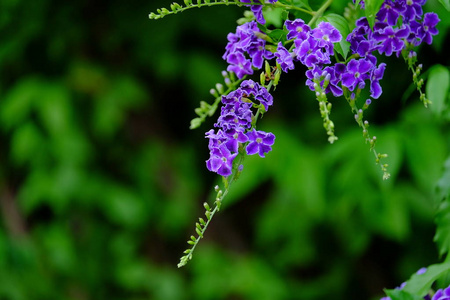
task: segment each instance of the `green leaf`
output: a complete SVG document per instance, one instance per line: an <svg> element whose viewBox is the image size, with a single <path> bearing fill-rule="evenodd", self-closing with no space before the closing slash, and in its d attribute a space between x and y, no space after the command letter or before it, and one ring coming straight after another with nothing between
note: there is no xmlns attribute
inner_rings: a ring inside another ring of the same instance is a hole
<svg viewBox="0 0 450 300"><path fill-rule="evenodd" d="M439 200L446 198L444 197L450 198L450 156L449 156L444 164L444 171L442 176L439 180L437 185L437 189Z"/></svg>
<svg viewBox="0 0 450 300"><path fill-rule="evenodd" d="M439 251L439 255L443 256L450 251L450 155L445 164L445 169L443 175L438 182L437 187L438 200L442 201L440 205L436 214L435 221L437 226L436 233L433 240L437 243Z"/></svg>
<svg viewBox="0 0 450 300"><path fill-rule="evenodd" d="M294 0L293 3L296 6L302 8L302 7L311 10L311 8L309 4L309 1L307 0Z"/></svg>
<svg viewBox="0 0 450 300"><path fill-rule="evenodd" d="M443 256L444 255L449 252L450 248L450 199L446 198L441 204L436 215L435 221L437 226L436 233L433 240L437 243L439 251L439 255Z"/></svg>
<svg viewBox="0 0 450 300"><path fill-rule="evenodd" d="M391 290L385 290L386 294L392 299L390 300L422 300L423 298L419 296L413 295L403 290L397 289L393 289Z"/></svg>
<svg viewBox="0 0 450 300"><path fill-rule="evenodd" d="M446 103L444 102L448 99L448 95L450 80L450 74L449 70L445 67L439 64L433 66L429 71L428 81L426 87L426 93L429 99L432 103L429 108L437 115L440 116L445 109Z"/></svg>
<svg viewBox="0 0 450 300"><path fill-rule="evenodd" d="M346 39L346 38L350 32L349 26L347 20L343 17L339 15L335 14L329 14L320 18L318 22L323 21L331 23L341 34L342 38L341 42L337 43L335 43L335 48L336 52L340 54L345 60L347 57L348 51L349 53L350 44Z"/></svg>
<svg viewBox="0 0 450 300"><path fill-rule="evenodd" d="M432 284L442 275L446 273L450 268L450 262L445 263L437 264L428 267L426 272L422 274L413 274L410 279L406 283L403 289L405 292L423 297L427 294L431 288ZM393 298L392 298L392 300L397 300ZM411 299L417 299L413 298ZM418 299L422 298L417 298Z"/></svg>
<svg viewBox="0 0 450 300"><path fill-rule="evenodd" d="M438 0L449 12L450 10L450 1L448 0Z"/></svg>
<svg viewBox="0 0 450 300"><path fill-rule="evenodd" d="M270 31L268 34L271 39L276 43L278 43L278 42L286 39L286 32L284 30L280 29L277 29Z"/></svg>
<svg viewBox="0 0 450 300"><path fill-rule="evenodd" d="M365 11L366 17L368 21L371 28L373 28L375 21L375 19L376 15L380 8L384 0L366 0L365 3Z"/></svg>

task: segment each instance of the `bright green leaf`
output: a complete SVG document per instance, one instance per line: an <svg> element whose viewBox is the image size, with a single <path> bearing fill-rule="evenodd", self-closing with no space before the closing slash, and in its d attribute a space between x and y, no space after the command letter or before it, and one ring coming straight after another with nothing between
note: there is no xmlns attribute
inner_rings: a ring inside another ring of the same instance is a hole
<svg viewBox="0 0 450 300"><path fill-rule="evenodd" d="M421 300L424 298L419 296L413 295L403 290L397 289L393 289L391 290L385 290L386 294L392 299L390 300Z"/></svg>
<svg viewBox="0 0 450 300"><path fill-rule="evenodd" d="M407 281L405 287L402 289L406 292L423 297L428 293L433 283L442 275L447 272L450 268L450 262L445 263L432 265L428 267L426 272L422 274L413 274L409 280ZM399 300L404 298L396 298ZM392 300L397 300L393 298L392 298ZM411 299L417 299L413 298ZM417 298L418 299L422 298Z"/></svg>
<svg viewBox="0 0 450 300"><path fill-rule="evenodd" d="M448 0L438 0L449 12L450 10L450 1Z"/></svg>
<svg viewBox="0 0 450 300"><path fill-rule="evenodd" d="M375 21L375 19L376 15L380 8L384 0L366 0L365 3L365 9L366 17L368 21L371 28L373 28Z"/></svg>
<svg viewBox="0 0 450 300"><path fill-rule="evenodd" d="M449 69L439 64L433 66L429 71L428 81L426 87L426 93L429 99L432 103L429 108L437 115L440 116L445 108L446 104L445 102L448 98L448 94L450 82L450 74Z"/></svg>

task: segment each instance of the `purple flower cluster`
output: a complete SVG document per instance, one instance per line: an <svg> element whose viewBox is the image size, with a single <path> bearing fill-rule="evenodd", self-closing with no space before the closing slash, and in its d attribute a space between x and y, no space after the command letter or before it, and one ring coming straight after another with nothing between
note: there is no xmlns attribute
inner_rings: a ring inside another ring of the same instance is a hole
<svg viewBox="0 0 450 300"><path fill-rule="evenodd" d="M274 57L273 53L265 49L266 41L258 37L257 33L261 33L255 21L254 21L238 26L236 29L236 33L229 33L227 37L228 41L226 47L226 51L222 58L227 61L228 65L227 70L236 74L240 80L245 74L249 75L253 74L253 67L259 69L263 66L264 59L271 59Z"/></svg>
<svg viewBox="0 0 450 300"><path fill-rule="evenodd" d="M256 20L261 24L265 24L265 20L262 13L263 5L261 4L259 5L251 5L251 10L255 16ZM243 3L252 3L250 2L257 3L262 3L258 0L239 0ZM279 0L268 0L267 2L272 4L278 1Z"/></svg>
<svg viewBox="0 0 450 300"><path fill-rule="evenodd" d="M287 20L284 25L288 31L286 39L294 41L294 48L291 54L279 43L276 54L275 55L279 64L284 72L294 68L294 61L299 61L309 69L306 73L307 79L306 83L311 90L315 90L314 85L317 80L323 78L321 84L324 85L324 79L329 78L325 89L326 93L331 91L335 96L342 96L342 88L338 85L341 80L341 76L346 72L346 66L342 63L331 66L331 58L334 54L334 48L333 44L342 41L342 36L334 26L327 22L320 22L316 28L312 29L301 19L292 20Z"/></svg>
<svg viewBox="0 0 450 300"><path fill-rule="evenodd" d="M222 104L221 113L215 126L219 128L216 133L213 128L205 134L209 141L210 158L206 162L208 170L215 172L223 176L228 176L232 174L233 161L237 154L241 145L245 146L246 154L251 155L258 153L262 157L272 149L271 147L274 143L275 137L273 134L255 130L252 126L252 121L255 117L252 111L253 106L262 106L266 112L273 103L273 98L266 88L251 80L246 80L241 83L239 88L222 97ZM250 97L254 99L253 102Z"/></svg>
<svg viewBox="0 0 450 300"><path fill-rule="evenodd" d="M376 21L372 31L366 18L362 18L357 21L356 27L348 37L347 39L351 44L350 48L354 53L358 53L362 57L370 57L375 50L387 56L394 54L399 55L408 45L417 46L424 42L428 44L432 44L432 36L438 34L436 26L440 20L435 13L423 13L422 7L427 0L385 0L376 16Z"/></svg>

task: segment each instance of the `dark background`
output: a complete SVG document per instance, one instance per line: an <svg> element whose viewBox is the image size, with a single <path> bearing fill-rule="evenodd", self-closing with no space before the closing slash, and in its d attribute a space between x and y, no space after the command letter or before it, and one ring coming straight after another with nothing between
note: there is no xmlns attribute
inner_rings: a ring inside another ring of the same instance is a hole
<svg viewBox="0 0 450 300"><path fill-rule="evenodd" d="M169 1L99 1L3 0L0 5L0 300L59 299L374 299L381 297L383 288L394 288L420 268L440 261L433 240L434 230L433 218L436 207L435 186L450 148L449 125L421 104L411 84L411 74L402 58L382 58L388 65L382 84L384 93L366 112L371 132L378 137L378 150L389 155L391 178L385 182L344 99L331 99L338 142L329 146L314 96L304 85L304 71L300 68L283 76L274 94L274 105L258 124L258 128L273 132L277 138L272 152L264 159L252 156L245 159L243 173L224 201L224 208L214 219L189 264L181 270L176 267L197 218L203 215L202 202L213 200L214 186L221 180L205 168L208 151L204 133L211 128L216 116L206 121L199 129L189 131L189 123L200 100L212 102L209 90L222 80L221 71L227 67L222 59L227 33L235 31L237 19L242 16L244 8L220 6L192 10L156 21L148 19L148 14L158 8L171 5ZM448 67L448 31L450 16L437 2L430 0L425 10L437 11L442 21L433 46L424 45L417 52L425 70L438 63ZM335 1L329 11L342 14L347 1Z"/></svg>

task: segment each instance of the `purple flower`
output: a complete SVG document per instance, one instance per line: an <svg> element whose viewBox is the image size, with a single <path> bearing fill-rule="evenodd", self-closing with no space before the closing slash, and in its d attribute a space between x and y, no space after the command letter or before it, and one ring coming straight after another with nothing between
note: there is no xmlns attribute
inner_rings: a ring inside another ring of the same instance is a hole
<svg viewBox="0 0 450 300"><path fill-rule="evenodd" d="M225 145L221 145L212 149L210 153L210 158L206 162L207 167L209 171L215 172L223 176L227 176L231 175L232 171L232 166L233 160L237 155L237 153L232 154Z"/></svg>
<svg viewBox="0 0 450 300"><path fill-rule="evenodd" d="M241 52L236 52L228 55L227 60L227 61L230 65L227 67L227 71L234 72L238 78L242 78L246 74L250 75L254 73L252 68L251 61L245 57L243 53Z"/></svg>
<svg viewBox="0 0 450 300"><path fill-rule="evenodd" d="M268 92L266 88L262 86L258 83L253 81L254 80L246 80L241 83L240 89L245 93L247 97L251 95L253 95L255 99L256 100L258 100L264 107L267 112L269 105L270 107L273 103L273 96Z"/></svg>
<svg viewBox="0 0 450 300"><path fill-rule="evenodd" d="M391 26L395 26L399 17L399 15L405 11L406 9L403 2L399 1L385 0L376 16L379 21L383 22L387 19L387 24Z"/></svg>
<svg viewBox="0 0 450 300"><path fill-rule="evenodd" d="M426 0L407 0L403 2L407 5L405 5L405 10L403 13L404 20L407 22L411 20L420 19L421 19L423 13L422 6L425 4Z"/></svg>
<svg viewBox="0 0 450 300"><path fill-rule="evenodd" d="M378 47L378 52L381 54L385 53L386 56L390 56L394 52L399 53L405 47L405 43L402 39L407 37L409 34L409 28L405 26L398 29L396 29L383 23L377 23L374 27L375 31L373 35L373 39L381 43L379 49Z"/></svg>
<svg viewBox="0 0 450 300"><path fill-rule="evenodd" d="M260 157L265 157L265 153L271 152L272 148L271 146L274 144L275 137L272 133L268 133L261 131L256 131L254 128L253 130L248 132L247 135L249 139L249 143L246 148L246 151L248 155L252 155L258 153Z"/></svg>
<svg viewBox="0 0 450 300"><path fill-rule="evenodd" d="M346 71L346 66L341 63L337 63L333 66L329 66L325 67L324 72L326 72L330 74L330 78L329 83L325 91L327 94L330 90L335 97L339 97L343 95L343 91L339 84L340 83L342 74Z"/></svg>
<svg viewBox="0 0 450 300"><path fill-rule="evenodd" d="M370 85L370 89L371 97L375 99L379 98L379 97L382 93L382 89L380 84L379 82L383 77L386 65L385 63L381 63L377 68L373 70L370 78L371 82Z"/></svg>
<svg viewBox="0 0 450 300"><path fill-rule="evenodd" d="M225 48L226 50L222 58L228 62L227 70L235 73L239 79L244 76L253 74L252 66L259 69L263 66L264 58L271 59L274 55L269 51L265 49L266 42L262 39L258 37L256 33L261 33L255 21L254 21L238 26L236 29L236 33L231 33L227 35L228 42Z"/></svg>
<svg viewBox="0 0 450 300"><path fill-rule="evenodd" d="M342 85L346 87L352 92L356 87L360 88L364 88L365 84L364 81L369 78L369 71L373 68L373 64L369 60L363 59L355 60L357 59L353 59L348 62L347 68L347 72L342 75Z"/></svg>
<svg viewBox="0 0 450 300"><path fill-rule="evenodd" d="M233 153L237 153L238 151L239 144L242 144L248 141L248 137L246 136L244 132L244 128L240 127L236 128L231 128L227 130L225 130L225 133L228 138L225 145L226 145L227 149Z"/></svg>
<svg viewBox="0 0 450 300"><path fill-rule="evenodd" d="M294 40L295 47L294 52L298 60L304 65L310 68L320 65L320 66L331 63L330 56L328 49L323 48L319 47L318 40L311 36L304 41L300 40Z"/></svg>
<svg viewBox="0 0 450 300"><path fill-rule="evenodd" d="M444 289L440 289L436 292L432 298L432 300L449 300L450 298L450 286Z"/></svg>
<svg viewBox="0 0 450 300"><path fill-rule="evenodd" d="M309 26L301 19L297 19L293 21L289 20L286 20L285 23L286 28L289 32L288 31L287 38L288 40L295 39L299 39L304 40L308 37L309 33L311 30Z"/></svg>
<svg viewBox="0 0 450 300"><path fill-rule="evenodd" d="M324 47L322 46L328 45L331 43L341 42L342 38L342 37L339 31L331 24L327 22L320 22L317 27L312 30L312 35L317 39L320 41L319 46Z"/></svg>
<svg viewBox="0 0 450 300"><path fill-rule="evenodd" d="M318 26L308 33L305 39L296 39L294 42L295 47L294 52L297 59L309 68L313 68L313 67L331 63L330 56L334 54L333 47L333 43L341 41L342 37L337 29L327 22L321 22Z"/></svg>
<svg viewBox="0 0 450 300"><path fill-rule="evenodd" d="M275 55L277 58L277 63L279 63L284 73L286 71L294 69L293 57L292 56L290 52L284 47L283 46L281 42L279 42Z"/></svg>
<svg viewBox="0 0 450 300"><path fill-rule="evenodd" d="M438 30L437 30L436 26L440 20L437 14L435 13L427 13L424 15L424 19L422 24L423 25L419 27L418 32L419 37L426 43L429 44L433 43L432 42L432 36L438 34Z"/></svg>

